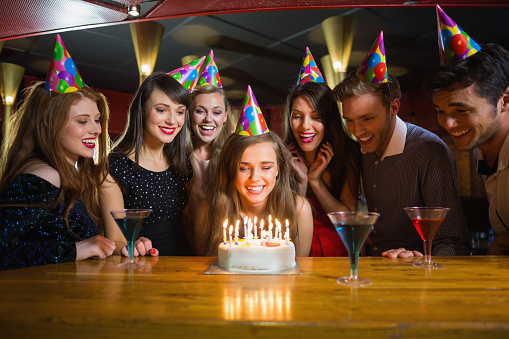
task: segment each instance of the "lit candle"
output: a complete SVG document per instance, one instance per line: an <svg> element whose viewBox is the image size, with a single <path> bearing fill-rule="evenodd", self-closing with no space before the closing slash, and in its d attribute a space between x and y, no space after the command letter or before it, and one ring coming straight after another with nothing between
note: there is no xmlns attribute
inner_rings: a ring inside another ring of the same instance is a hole
<svg viewBox="0 0 509 339"><path fill-rule="evenodd" d="M272 225L273 227L272 223L269 223L268 230L269 228L268 235L268 242L270 242L272 238Z"/></svg>
<svg viewBox="0 0 509 339"><path fill-rule="evenodd" d="M253 225L254 231L254 239L257 239L257 228L256 224L257 222L257 218L255 215L254 220L254 227Z"/></svg>
<svg viewBox="0 0 509 339"><path fill-rule="evenodd" d="M286 221L286 232L288 233L288 239L289 237L290 233L289 228L289 223L287 218ZM287 243L288 241L288 240L287 238Z"/></svg>
<svg viewBox="0 0 509 339"><path fill-rule="evenodd" d="M229 232L229 237L230 247L232 247L232 239L233 225L230 225Z"/></svg>
<svg viewBox="0 0 509 339"><path fill-rule="evenodd" d="M289 245L289 241L288 243L289 237L289 232L287 227L287 232L286 230L285 235L286 245Z"/></svg>
<svg viewBox="0 0 509 339"><path fill-rule="evenodd" d="M248 218L247 215L244 219L243 225L244 227L244 238L246 241L247 237L247 228Z"/></svg>
<svg viewBox="0 0 509 339"><path fill-rule="evenodd" d="M239 229L239 222L237 222L235 229L235 245L238 245L238 241Z"/></svg>
<svg viewBox="0 0 509 339"><path fill-rule="evenodd" d="M228 219L226 219L223 225L223 242L226 246L227 241L226 234L226 230L228 222Z"/></svg>
<svg viewBox="0 0 509 339"><path fill-rule="evenodd" d="M264 222L263 218L260 222L260 234L261 236L261 232L263 231L264 224Z"/></svg>

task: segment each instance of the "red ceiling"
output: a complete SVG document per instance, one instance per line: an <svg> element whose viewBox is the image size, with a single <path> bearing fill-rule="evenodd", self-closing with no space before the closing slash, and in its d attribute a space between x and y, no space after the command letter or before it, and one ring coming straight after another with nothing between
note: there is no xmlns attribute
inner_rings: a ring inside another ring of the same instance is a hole
<svg viewBox="0 0 509 339"><path fill-rule="evenodd" d="M35 35L53 33L61 31L88 28L103 25L121 23L128 19L127 5L142 4L143 0L2 0L2 7L0 13L0 40L6 40ZM161 0L139 20L152 20L176 17L237 12L306 8L342 7L395 6L432 6L437 2L430 0L412 1L398 0L255 0ZM444 1L438 1L441 5L458 6L509 6L508 0L448 0Z"/></svg>
<svg viewBox="0 0 509 339"><path fill-rule="evenodd" d="M442 5L465 6L508 6L508 0L450 0L446 1L428 0L415 1L401 0L210 0L206 1L202 0L162 0L145 15L146 18L158 19L179 16L187 16L252 11L274 10L285 9L340 7L369 7L392 6L433 6L437 3Z"/></svg>

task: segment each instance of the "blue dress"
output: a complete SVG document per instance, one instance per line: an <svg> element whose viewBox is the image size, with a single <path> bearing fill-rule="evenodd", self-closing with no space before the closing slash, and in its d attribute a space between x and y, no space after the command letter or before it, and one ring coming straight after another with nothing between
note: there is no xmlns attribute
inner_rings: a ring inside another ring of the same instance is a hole
<svg viewBox="0 0 509 339"><path fill-rule="evenodd" d="M24 173L17 176L9 188L0 193L0 270L65 262L71 262L76 260L76 247L74 243L97 235L97 228L82 202L78 200L70 211L68 218L70 230L66 225L64 217L67 204L52 206L58 198L60 189L47 181L35 175Z"/></svg>
<svg viewBox="0 0 509 339"><path fill-rule="evenodd" d="M154 248L159 249L159 255L166 256L175 256L192 255L191 248L184 233L182 216L188 201L188 194L187 185L192 175L192 169L188 158L188 175L178 175L172 166L161 172L153 172L142 167L138 171L134 162L122 153L115 152L109 155L109 169L110 173L120 185L124 201L124 208L134 209L149 208L153 210L150 216L144 220L139 236L150 239Z"/></svg>

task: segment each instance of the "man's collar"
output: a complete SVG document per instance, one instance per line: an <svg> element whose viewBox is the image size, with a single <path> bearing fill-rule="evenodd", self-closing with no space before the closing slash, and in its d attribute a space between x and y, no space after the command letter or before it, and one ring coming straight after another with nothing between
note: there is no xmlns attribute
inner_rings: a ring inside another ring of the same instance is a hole
<svg viewBox="0 0 509 339"><path fill-rule="evenodd" d="M406 137L407 131L407 127L405 123L396 115L396 122L395 127L390 140L384 153L380 159L381 162L384 158L395 155L402 154L405 146Z"/></svg>

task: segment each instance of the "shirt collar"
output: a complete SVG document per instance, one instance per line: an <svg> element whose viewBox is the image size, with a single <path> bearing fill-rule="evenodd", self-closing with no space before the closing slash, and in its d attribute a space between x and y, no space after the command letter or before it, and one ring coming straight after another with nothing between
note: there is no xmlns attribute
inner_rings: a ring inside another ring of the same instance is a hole
<svg viewBox="0 0 509 339"><path fill-rule="evenodd" d="M390 140L384 153L380 159L381 162L386 157L401 154L403 153L405 145L407 131L407 127L405 123L396 115L396 122L395 127Z"/></svg>
<svg viewBox="0 0 509 339"><path fill-rule="evenodd" d="M474 149L474 155L477 159L477 173L481 174L490 175L498 171L500 171L509 167L509 133L506 137L504 142L501 148L496 162L493 169L491 169L491 173L485 172L485 167L489 167L485 161L485 156L478 148Z"/></svg>

